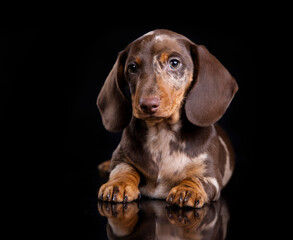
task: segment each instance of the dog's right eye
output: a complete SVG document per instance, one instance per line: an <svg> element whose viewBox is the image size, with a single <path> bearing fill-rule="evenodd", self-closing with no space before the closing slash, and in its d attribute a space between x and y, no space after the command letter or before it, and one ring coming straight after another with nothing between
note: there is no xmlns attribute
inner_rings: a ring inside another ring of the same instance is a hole
<svg viewBox="0 0 293 240"><path fill-rule="evenodd" d="M137 70L137 65L134 63L132 63L128 65L128 71L132 73L135 73Z"/></svg>
<svg viewBox="0 0 293 240"><path fill-rule="evenodd" d="M171 69L175 69L174 70L179 68L181 64L179 60L175 58L173 59L172 59L169 61L169 65Z"/></svg>

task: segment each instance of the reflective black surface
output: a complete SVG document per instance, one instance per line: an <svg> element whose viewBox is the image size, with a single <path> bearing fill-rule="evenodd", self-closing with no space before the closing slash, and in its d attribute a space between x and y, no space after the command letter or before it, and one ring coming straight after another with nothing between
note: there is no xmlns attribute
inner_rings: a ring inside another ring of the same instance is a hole
<svg viewBox="0 0 293 240"><path fill-rule="evenodd" d="M136 202L125 204L113 204L105 202L98 202L98 209L100 214L108 219L106 228L108 239L115 239L119 238L128 239L226 239L227 227L229 219L229 213L226 205L224 201L221 199L214 203L207 205L200 209L182 208L174 208L166 205L165 201L155 200L146 200L138 203Z"/></svg>

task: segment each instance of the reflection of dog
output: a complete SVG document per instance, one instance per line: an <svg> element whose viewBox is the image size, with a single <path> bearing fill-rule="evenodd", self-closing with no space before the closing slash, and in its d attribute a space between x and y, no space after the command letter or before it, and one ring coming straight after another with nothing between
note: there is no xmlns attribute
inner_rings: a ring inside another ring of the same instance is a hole
<svg viewBox="0 0 293 240"><path fill-rule="evenodd" d="M133 42L120 52L116 62L105 83L98 97L97 104L101 113L104 126L110 131L119 131L124 129L122 139L111 159L109 181L100 188L98 198L105 201L122 202L130 202L137 199L141 194L154 198L166 198L168 203L180 206L202 207L204 203L219 199L220 191L227 183L233 171L234 163L231 145L223 130L215 122L222 117L238 88L237 84L234 79L222 64L203 46L197 45L182 35L166 30L155 30L144 35ZM110 163L105 163L102 167Z"/></svg>
<svg viewBox="0 0 293 240"><path fill-rule="evenodd" d="M115 239L118 237L123 237L126 239L225 239L229 217L228 209L224 201L221 198L220 200L211 204L208 204L199 209L165 207L165 203L162 201L155 200L149 201L142 201L138 210L138 203L136 202L123 204L121 203L98 202L98 209L100 214L108 218L107 233L109 239Z"/></svg>

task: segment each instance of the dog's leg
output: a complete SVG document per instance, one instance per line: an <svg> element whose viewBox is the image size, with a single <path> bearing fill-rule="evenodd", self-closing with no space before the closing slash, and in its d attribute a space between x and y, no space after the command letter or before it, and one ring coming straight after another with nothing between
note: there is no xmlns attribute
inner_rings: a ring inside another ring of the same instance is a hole
<svg viewBox="0 0 293 240"><path fill-rule="evenodd" d="M110 171L110 166L111 160L106 160L108 161L105 161L100 164L99 164L97 168L98 168L100 177L105 178L107 178L109 176L110 172L109 169Z"/></svg>
<svg viewBox="0 0 293 240"><path fill-rule="evenodd" d="M140 177L137 171L127 163L120 163L111 171L108 182L102 185L99 190L98 198L105 201L116 202L131 202L139 198L140 198L140 193L138 187L140 181Z"/></svg>
<svg viewBox="0 0 293 240"><path fill-rule="evenodd" d="M191 178L183 180L179 185L178 185L172 188L169 193L168 197L166 199L167 203L181 207L185 207L184 206L188 207L201 208L204 204L208 202L208 197L203 185L201 181L197 178Z"/></svg>

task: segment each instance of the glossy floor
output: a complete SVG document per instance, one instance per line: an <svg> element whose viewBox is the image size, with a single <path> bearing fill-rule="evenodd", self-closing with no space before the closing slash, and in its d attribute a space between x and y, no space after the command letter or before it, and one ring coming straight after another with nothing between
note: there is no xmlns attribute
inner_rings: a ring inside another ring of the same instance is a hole
<svg viewBox="0 0 293 240"><path fill-rule="evenodd" d="M223 191L222 197L218 201L205 206L201 209L179 208L168 206L164 200L155 200L143 198L140 201L126 204L119 203L113 204L106 202L98 201L96 193L99 187L105 180L90 177L81 177L71 176L67 191L68 203L69 208L64 222L65 238L67 239L155 239L244 239L248 238L252 239L250 233L254 227L252 223L254 218L250 216L250 209L248 203L246 205L245 192L239 191L233 187Z"/></svg>
<svg viewBox="0 0 293 240"><path fill-rule="evenodd" d="M226 239L227 227L229 219L229 213L225 201L221 200L206 206L200 209L183 209L166 206L166 202L159 200L145 200L138 203L135 202L127 204L112 204L103 202L99 202L98 205L99 214L107 218L106 232L109 239L115 239L118 237L124 237L124 239Z"/></svg>

